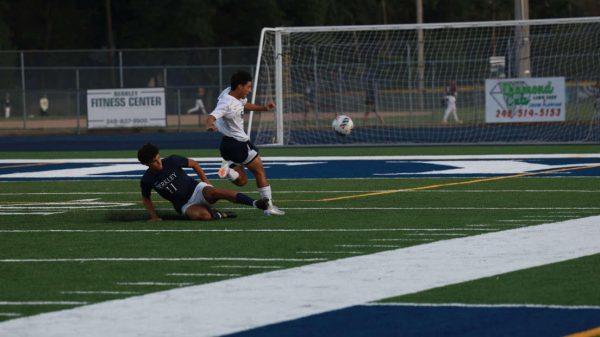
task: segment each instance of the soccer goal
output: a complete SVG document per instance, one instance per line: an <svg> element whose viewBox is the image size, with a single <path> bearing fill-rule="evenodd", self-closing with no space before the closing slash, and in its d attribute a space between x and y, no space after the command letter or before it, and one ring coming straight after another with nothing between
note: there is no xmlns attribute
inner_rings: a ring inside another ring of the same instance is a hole
<svg viewBox="0 0 600 337"><path fill-rule="evenodd" d="M585 143L600 141L600 17L585 18L434 24L265 28L262 32L252 99L257 103L276 102L276 112L250 113L248 129L256 144L291 145L490 143ZM354 120L354 130L344 138L331 131L331 122L339 114L349 115Z"/></svg>

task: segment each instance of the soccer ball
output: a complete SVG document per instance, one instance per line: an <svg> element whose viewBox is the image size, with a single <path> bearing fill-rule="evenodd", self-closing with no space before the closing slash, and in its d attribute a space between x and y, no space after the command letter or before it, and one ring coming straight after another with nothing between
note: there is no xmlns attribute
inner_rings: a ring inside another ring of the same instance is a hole
<svg viewBox="0 0 600 337"><path fill-rule="evenodd" d="M352 130L354 125L352 120L349 116L345 115L339 115L333 120L332 125L333 130L338 134L344 136L346 136L350 134Z"/></svg>

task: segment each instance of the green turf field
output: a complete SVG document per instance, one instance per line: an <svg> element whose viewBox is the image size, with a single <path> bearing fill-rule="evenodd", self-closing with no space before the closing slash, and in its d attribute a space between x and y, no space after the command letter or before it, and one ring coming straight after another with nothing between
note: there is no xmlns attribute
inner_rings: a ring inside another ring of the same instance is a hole
<svg viewBox="0 0 600 337"><path fill-rule="evenodd" d="M271 181L277 204L288 212L284 217L266 217L258 210L220 201L218 208L238 212L239 218L208 222L187 221L176 214L171 205L154 194L154 200L165 221L149 223L140 198L138 181L76 181L0 182L0 236L2 243L0 256L0 320L51 311L189 285L199 284L329 260L520 227L579 218L600 214L600 182L597 177L564 178L536 176L477 182L472 178L318 179L284 179ZM504 303L582 305L599 305L600 255L594 255L573 260L427 291L387 300L401 302L454 303ZM508 153L508 148L452 147L446 148L266 149L264 155L430 154L471 153ZM600 146L564 146L551 148L533 147L513 147L511 153L595 153ZM405 189L399 192L329 201L322 200L397 189ZM164 151L192 156L205 156L213 151ZM125 152L103 153L88 156L129 157ZM67 158L66 154L41 153L40 158ZM241 190L256 198L256 193L252 183ZM218 187L235 188L229 182L213 181ZM26 153L8 154L3 158L25 158ZM422 190L409 190L432 185L439 187ZM450 184L465 181L474 181L463 185Z"/></svg>

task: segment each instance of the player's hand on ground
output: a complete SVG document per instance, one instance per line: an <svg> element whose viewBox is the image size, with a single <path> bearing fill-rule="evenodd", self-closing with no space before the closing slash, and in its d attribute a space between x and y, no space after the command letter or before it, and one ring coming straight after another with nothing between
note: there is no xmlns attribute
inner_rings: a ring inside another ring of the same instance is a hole
<svg viewBox="0 0 600 337"><path fill-rule="evenodd" d="M155 218L151 218L147 221L151 222L162 221L162 218L158 217L153 217Z"/></svg>

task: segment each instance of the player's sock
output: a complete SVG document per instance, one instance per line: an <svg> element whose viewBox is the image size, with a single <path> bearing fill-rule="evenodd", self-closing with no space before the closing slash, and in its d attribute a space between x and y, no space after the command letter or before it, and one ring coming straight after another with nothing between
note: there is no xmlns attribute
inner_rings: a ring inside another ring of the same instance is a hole
<svg viewBox="0 0 600 337"><path fill-rule="evenodd" d="M243 204L251 206L255 206L254 205L255 200L245 194L241 193L237 193L235 202L239 204Z"/></svg>
<svg viewBox="0 0 600 337"><path fill-rule="evenodd" d="M258 188L258 192L259 192L262 198L267 198L270 200L272 200L272 193L270 185L268 185L264 187Z"/></svg>
<svg viewBox="0 0 600 337"><path fill-rule="evenodd" d="M230 166L230 168L227 174L227 175L231 181L234 181L239 178L239 174L234 168Z"/></svg>

